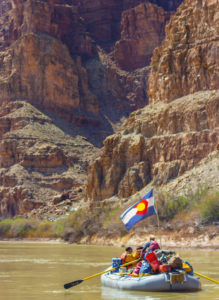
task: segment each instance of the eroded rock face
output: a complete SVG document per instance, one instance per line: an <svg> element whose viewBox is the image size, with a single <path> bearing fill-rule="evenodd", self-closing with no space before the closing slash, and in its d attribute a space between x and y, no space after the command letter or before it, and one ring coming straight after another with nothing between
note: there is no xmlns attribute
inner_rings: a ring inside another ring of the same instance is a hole
<svg viewBox="0 0 219 300"><path fill-rule="evenodd" d="M90 39L86 34L85 29L81 22L76 8L65 3L61 4L53 1L40 1L28 0L26 1L12 1L10 6L8 1L8 10L5 10L1 17L8 17L7 35L7 43L5 42L3 49L0 54L1 65L0 83L1 89L0 102L21 99L25 99L36 106L48 111L53 112L75 124L85 123L90 124L96 127L101 125L104 129L104 122L98 121L99 105L96 96L89 90L87 73L82 64L81 58L74 59L70 56L79 52L81 56L89 57L95 55L95 49Z"/></svg>
<svg viewBox="0 0 219 300"><path fill-rule="evenodd" d="M93 44L78 13L78 8L65 1L37 1L31 0L10 2L5 0L5 9L1 17L8 17L7 31L7 39L0 54L1 65L0 80L1 91L0 102L21 99L25 99L39 108L52 112L67 119L72 123L82 126L89 126L94 128L93 139L97 139L97 143L101 144L105 137L113 132L112 124L120 123L120 119L136 108L144 106L146 102L146 88L143 84L143 78L136 81L136 75L123 74L111 64L106 56L101 55L100 51ZM87 69L83 66L92 65L94 70ZM100 79L94 80L99 75L104 84L99 84ZM115 112L115 116L109 116ZM81 55L76 57L71 55ZM113 112L108 113L108 109Z"/></svg>
<svg viewBox="0 0 219 300"><path fill-rule="evenodd" d="M75 195L74 191L78 190L83 187L87 180L87 165L97 156L97 149L88 142L82 137L78 135L74 137L70 135L75 132L75 128L68 127L68 135L64 129L65 124L62 122L63 129L61 130L49 117L45 115L28 103L23 101L16 101L8 103L3 103L0 107L0 170L0 216L8 217L27 212L31 210L50 205L51 209L55 210L55 205L65 200L69 201L68 206L73 204L73 202L81 200L81 193L79 192Z"/></svg>
<svg viewBox="0 0 219 300"><path fill-rule="evenodd" d="M66 44L72 54L77 54L84 55L91 58L96 52L90 37L87 35L85 26L82 21L78 13L77 7L70 5L69 1L57 1L53 0L45 1L25 0L21 1L10 0L5 0L7 3L8 12L7 17L10 22L10 25L8 34L9 44L15 41L22 35L30 33L47 34L60 40L65 44Z"/></svg>
<svg viewBox="0 0 219 300"><path fill-rule="evenodd" d="M73 0L73 5L77 6L80 16L83 18L89 32L94 39L103 47L110 52L112 46L115 41L120 39L121 31L120 25L122 13L125 11L135 7L142 3L148 4L149 2L156 6L163 7L164 10L169 11L175 11L182 1L183 0L174 0L170 1L166 0L151 1L143 0L101 0L103 1L95 0L91 1L87 0Z"/></svg>
<svg viewBox="0 0 219 300"><path fill-rule="evenodd" d="M2 0L0 4L0 50L5 47L9 46L10 42L10 36L11 18L11 14L12 6L10 1L8 0Z"/></svg>
<svg viewBox="0 0 219 300"><path fill-rule="evenodd" d="M166 28L166 36L161 46L155 49L151 64L151 71L149 81L149 99L150 103L160 101L165 102L169 102L179 97L201 90L206 90L218 88L219 84L219 42L218 38L219 34L219 3L215 0L210 1L186 0L179 8L176 14L171 19Z"/></svg>
<svg viewBox="0 0 219 300"><path fill-rule="evenodd" d="M54 112L61 116L66 118L74 123L77 123L79 115L76 115L76 111L83 109L84 113L90 113L96 115L99 113L99 106L96 97L89 91L86 72L82 66L80 59L75 62L71 57L67 48L56 39L49 37L41 37L32 33L33 34L24 35L9 48L0 54L1 64L1 70L0 83L1 89L0 102L21 99L27 99L31 103L46 110Z"/></svg>
<svg viewBox="0 0 219 300"><path fill-rule="evenodd" d="M120 197L127 197L133 194L142 188L152 180L158 185L166 183L169 179L177 177L193 167L202 159L212 152L219 149L219 90L214 91L198 92L192 95L177 99L169 104L162 104L150 105L141 110L134 112L124 124L117 134L107 138L104 143L103 155L90 167L88 188L87 189L89 197L94 200L100 200L111 197L116 194Z"/></svg>
<svg viewBox="0 0 219 300"><path fill-rule="evenodd" d="M90 198L94 200L101 200L117 195L121 198L130 196L138 191L150 182L161 185L191 169L211 152L219 150L218 140L219 136L218 125L219 104L218 57L218 1L185 1L171 19L166 28L167 35L162 45L155 49L151 65L149 93L151 105L132 114L118 133L105 140L103 154L90 168L88 191ZM182 98L178 98L183 95L188 95Z"/></svg>
<svg viewBox="0 0 219 300"><path fill-rule="evenodd" d="M119 41L115 44L115 48L114 53L115 60L122 69L129 70L141 67L149 64L154 48L159 45L162 40L164 36L164 26L168 19L169 19L170 13L166 12L162 8L147 2L140 4L134 8L124 11L122 15L121 28L121 37Z"/></svg>
<svg viewBox="0 0 219 300"><path fill-rule="evenodd" d="M70 201L68 205L78 200L77 188L82 191L87 179L86 170L88 164L96 157L97 149L94 145L100 147L104 138L115 131L122 120L128 116L130 112L147 104L147 90L148 62L142 64L142 68L132 72L128 72L119 68L109 51L113 51L115 41L120 39L121 33L120 25L122 13L140 4L150 5L144 0L77 1L65 0L3 0L0 4L0 124L1 143L0 148L0 172L1 176L0 193L0 216L12 216L25 213L31 210L35 211L40 207L44 210L45 214L63 201ZM165 10L173 10L179 1L171 1L168 5L166 0L156 2L160 6L158 12ZM149 179L144 179L147 167L144 163L140 166L142 171L141 177L145 182ZM135 166L129 176L138 180ZM127 28L123 26L124 33L132 29L126 24ZM137 33L143 37L141 30L140 26Z"/></svg>
<svg viewBox="0 0 219 300"><path fill-rule="evenodd" d="M129 26L126 21L123 30L125 39L128 31L132 31L131 37L131 53L124 58L123 49L116 50L116 59L124 69L129 69L128 64L133 68L140 67L147 68L152 50L162 37L162 28L166 18L166 14L161 7L149 3L143 4L144 0L108 1L61 1L55 0L45 1L25 0L21 1L11 0L5 0L2 4L2 21L5 28L5 40L1 47L5 50L0 54L1 64L0 84L2 91L0 101L6 101L23 98L40 108L53 112L75 124L83 126L89 126L100 129L98 144L101 144L102 140L116 128L123 118L128 116L130 112L147 104L147 70L138 71L134 74L122 72L107 55L102 55L101 49L95 46L91 38L95 38L101 46L106 42L112 45L120 35L120 24L122 12L142 3L141 7L137 10L140 16L138 23ZM143 27L156 28L156 34L145 32ZM142 20L152 14L157 16L152 17L145 24ZM134 26L139 36L138 40L134 39ZM161 1L157 4L165 6L165 1ZM150 48L143 54L141 49ZM101 74L99 80L92 80ZM94 70L90 70L90 65L94 65ZM175 4L167 8L172 9ZM143 9L144 14L139 13ZM98 82L102 80L102 86ZM128 62L131 57L132 63Z"/></svg>

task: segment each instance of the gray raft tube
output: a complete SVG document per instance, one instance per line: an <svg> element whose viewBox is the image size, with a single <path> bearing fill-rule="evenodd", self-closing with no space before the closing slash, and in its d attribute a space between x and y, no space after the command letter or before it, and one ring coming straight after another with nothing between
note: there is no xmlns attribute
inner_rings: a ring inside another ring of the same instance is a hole
<svg viewBox="0 0 219 300"><path fill-rule="evenodd" d="M197 291L201 289L201 284L198 278L188 274L183 274L184 278L183 277L183 282L176 282L172 283L171 276L175 273L164 273L147 276L139 277L134 277L126 275L121 277L118 273L106 273L101 276L101 281L103 286L120 289L130 290L145 291L152 291L156 292L165 291Z"/></svg>

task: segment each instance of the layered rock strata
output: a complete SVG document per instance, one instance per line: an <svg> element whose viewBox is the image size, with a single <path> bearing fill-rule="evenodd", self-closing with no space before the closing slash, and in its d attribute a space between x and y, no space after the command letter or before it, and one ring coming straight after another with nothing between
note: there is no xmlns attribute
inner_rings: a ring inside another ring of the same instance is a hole
<svg viewBox="0 0 219 300"><path fill-rule="evenodd" d="M159 185L167 183L171 179L183 174L187 170L191 169L202 159L212 152L219 149L219 90L200 92L177 99L169 104L155 103L133 113L116 134L107 138L104 143L103 153L101 157L96 160L94 164L90 166L89 181L87 191L90 198L94 200L101 200L118 194L119 198L128 197L135 193L152 181Z"/></svg>
<svg viewBox="0 0 219 300"><path fill-rule="evenodd" d="M121 28L121 37L119 41L115 43L114 56L115 60L122 69L129 70L135 69L149 64L154 48L159 45L162 40L164 36L164 26L169 18L170 14L161 8L157 6L150 3L142 3L134 8L126 11L122 13Z"/></svg>
<svg viewBox="0 0 219 300"><path fill-rule="evenodd" d="M186 0L179 8L166 27L166 36L161 46L155 49L151 64L151 70L149 80L149 93L150 106L131 114L118 133L106 139L104 143L103 155L90 167L89 181L87 190L90 198L94 200L100 200L117 195L121 198L130 196L138 191L150 182L159 185L167 183L171 179L181 175L187 170L191 169L200 161L214 151L218 151L219 125L219 112L218 49L218 9L219 2L215 0L209 1L194 1Z"/></svg>
<svg viewBox="0 0 219 300"><path fill-rule="evenodd" d="M119 40L121 33L120 22L121 24L122 13L135 7L142 3L155 5L155 7L160 6L166 11L175 11L178 6L182 3L182 0L174 0L170 1L166 0L149 0L151 1L143 0L104 0L100 1L96 0L92 1L86 0L72 0L73 5L77 7L80 15L84 20L88 31L93 39L99 43L104 49L110 51L115 41Z"/></svg>
<svg viewBox="0 0 219 300"><path fill-rule="evenodd" d="M27 1L5 0L1 7L3 11L1 15L6 39L2 46L0 84L3 92L0 101L7 101L22 98L39 107L56 113L77 125L82 125L86 124L100 129L100 143L107 135L112 133L114 124L119 124L121 119L127 116L130 112L147 104L147 83L147 71L141 71L136 74L124 74L110 62L110 57L101 55L99 48L95 46L91 37L101 44L105 41L111 43L115 41L114 35L118 30L114 28L113 23L117 24L120 32L120 23L122 12L126 10L125 19L129 19L129 15L134 12L128 10L142 2L142 4L134 13L137 21L133 23L123 22L122 29L122 41L117 44L115 54L116 62L125 69L129 69L128 64L132 67L147 67L153 48L162 40L162 29L168 14L161 8L147 2L136 0L95 2L85 1L59 1L55 0L45 1L25 0ZM125 38L130 38L130 53L124 56L122 43ZM102 86L93 79L93 73L101 73ZM173 5L166 9L172 9L178 1L172 1ZM159 1L159 5L166 6L165 1ZM88 67L92 65L94 69L91 73ZM105 30L99 26L103 21ZM139 36L137 40L134 38L135 32ZM116 113L107 113L108 109ZM151 16L145 23L144 19ZM105 33L105 37L98 36ZM148 48L144 54L144 48ZM132 32L129 37L128 32Z"/></svg>
<svg viewBox="0 0 219 300"><path fill-rule="evenodd" d="M185 0L176 13L171 19L166 28L166 36L161 46L155 49L151 64L151 71L149 81L149 99L150 103L160 101L165 102L169 102L179 97L201 90L206 90L218 88L219 84L219 13L219 2L216 0L209 1L189 0Z"/></svg>
<svg viewBox="0 0 219 300"><path fill-rule="evenodd" d="M9 101L13 101L17 99L24 99L36 106L42 109L54 112L58 115L67 119L71 122L77 124L85 122L89 123L95 127L100 126L104 127L104 121L99 116L99 105L96 96L89 90L87 73L82 64L81 58L75 59L70 56L79 52L81 56L94 56L92 43L86 35L85 28L81 23L76 8L65 4L61 5L53 1L38 1L28 0L26 1L12 1L12 7L8 6L9 10L4 13L2 17L6 14L10 22L7 33L8 40L3 46L0 56L1 63L0 72L0 83L1 89L0 102Z"/></svg>
<svg viewBox="0 0 219 300"><path fill-rule="evenodd" d="M165 10L173 10L180 1L174 0L167 5L167 1L161 0L151 4L144 0L97 1L25 0L3 0L0 4L0 103L1 127L0 163L1 183L0 216L12 216L40 208L46 211L63 202L69 207L78 199L76 192L86 184L86 169L97 153L96 146L100 147L104 138L115 131L123 119L127 118L130 112L147 104L147 93L148 60L141 64L141 69L130 72L120 69L112 54L106 52L113 51L115 41L120 39L121 28L120 24L123 12L128 10L126 17L138 5L150 6L153 14L146 25L151 27L160 18L164 19ZM146 42L147 38L141 30L145 32L145 26L138 26L138 33ZM124 32L133 31L132 24L125 23L122 27ZM158 29L152 37L158 42L158 32L163 25L159 24ZM133 33L130 38L135 42ZM142 55L136 50L137 57ZM142 13L137 8L136 13ZM137 62L134 67L140 66Z"/></svg>
<svg viewBox="0 0 219 300"><path fill-rule="evenodd" d="M0 102L14 100L18 98L25 99L37 106L48 110L56 112L60 115L69 119L74 118L73 110L77 109L96 114L98 113L98 103L96 97L89 91L86 72L83 68L80 60L75 61L72 59L66 46L59 42L58 40L48 36L41 36L31 33L21 37L18 41L14 42L11 47L0 53L1 64L0 71L1 71L0 82L1 89ZM90 101L87 101L88 96Z"/></svg>
<svg viewBox="0 0 219 300"><path fill-rule="evenodd" d="M97 149L78 134L74 138L72 134L76 134L76 128L68 126L68 133L62 120L62 130L58 125L58 120L54 123L51 118L42 113L31 105L23 101L15 101L10 103L3 103L0 108L0 136L1 140L0 145L0 217L13 216L27 212L33 209L50 205L50 209L55 211L55 205L64 201L66 206L70 209L74 204L75 201L80 201L82 197L81 191L87 180L87 165L97 156Z"/></svg>

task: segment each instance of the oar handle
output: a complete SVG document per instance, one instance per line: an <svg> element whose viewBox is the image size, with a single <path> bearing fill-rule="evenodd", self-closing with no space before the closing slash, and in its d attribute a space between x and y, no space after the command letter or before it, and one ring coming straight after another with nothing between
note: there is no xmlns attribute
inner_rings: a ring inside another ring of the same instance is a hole
<svg viewBox="0 0 219 300"><path fill-rule="evenodd" d="M110 269L109 269L99 273L93 275L85 278L84 277L83 281L86 280L93 278L97 276L99 276L106 273L110 272L118 268L119 267L115 267ZM119 266L120 267L124 267L132 264L139 261L140 260L139 258L135 260L124 264Z"/></svg>

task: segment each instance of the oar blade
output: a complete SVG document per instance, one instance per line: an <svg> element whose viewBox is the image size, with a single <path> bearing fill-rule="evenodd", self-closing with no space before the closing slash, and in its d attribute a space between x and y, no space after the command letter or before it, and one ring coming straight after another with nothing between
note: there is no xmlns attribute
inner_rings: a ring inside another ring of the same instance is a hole
<svg viewBox="0 0 219 300"><path fill-rule="evenodd" d="M113 267L115 268L104 270L106 271L101 272L85 278L81 280L74 281L66 284L64 286L65 289L68 289L79 284L84 281L90 279L101 275L108 272L115 270L118 267ZM123 267L131 264L135 262L137 262L141 259L137 259L137 260L132 261L124 264L119 267Z"/></svg>
<svg viewBox="0 0 219 300"><path fill-rule="evenodd" d="M84 281L82 280L78 280L71 282L64 285L64 288L67 289L68 289L81 283L82 282Z"/></svg>

